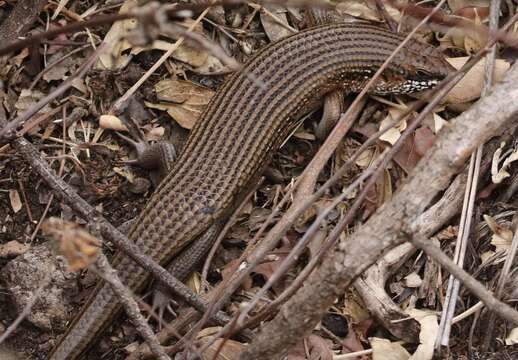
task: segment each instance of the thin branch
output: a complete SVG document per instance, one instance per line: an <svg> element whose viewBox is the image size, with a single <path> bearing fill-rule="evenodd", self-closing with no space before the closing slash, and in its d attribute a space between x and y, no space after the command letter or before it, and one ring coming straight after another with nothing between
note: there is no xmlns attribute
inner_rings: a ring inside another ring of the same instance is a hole
<svg viewBox="0 0 518 360"><path fill-rule="evenodd" d="M473 211L475 203L483 151L483 145L482 143L471 157L468 173L468 178L462 210L455 252L455 262L462 268L471 230L471 223L473 219ZM439 351L441 346L448 346L452 323L457 302L460 285L459 280L451 276L449 277L447 291L440 322L439 330L435 346ZM495 59L496 57L496 45L492 45L486 57L484 83L482 88L481 97L486 96L493 84ZM490 7L490 30L493 32L498 30L498 23L500 8L500 0L492 0ZM488 325L488 329L492 329L491 321Z"/></svg>
<svg viewBox="0 0 518 360"><path fill-rule="evenodd" d="M45 106L55 99L63 94L72 86L74 81L78 78L82 78L102 53L107 46L107 43L103 43L77 70L74 74L70 76L64 81L53 91L41 99L35 104L4 126L0 128L0 146L12 140L17 136L16 129L21 125L22 125L35 114Z"/></svg>
<svg viewBox="0 0 518 360"><path fill-rule="evenodd" d="M496 46L493 46L487 56L485 67L484 86L482 90L482 96L487 95L494 82L494 74L496 54ZM499 0L493 0L490 2L489 25L490 30L494 30L498 28L498 24L500 15L501 1ZM484 351L488 349L490 345L496 317L494 313L491 313L489 317L485 334L482 344L482 350ZM505 268L506 266L504 263L504 269L499 280L496 297L500 300L502 293L498 291L500 286L504 286L502 282L506 280ZM511 250L506 261L506 265L512 252ZM514 257L512 253L511 262Z"/></svg>
<svg viewBox="0 0 518 360"><path fill-rule="evenodd" d="M202 300L180 281L176 279L164 269L147 256L141 254L137 246L128 240L119 230L115 228L90 205L83 199L66 183L62 179L58 178L43 159L36 148L29 142L22 137L13 141L12 145L23 157L32 166L47 183L47 185L81 217L85 219L89 219L89 223L100 228L104 236L114 243L119 249L153 274L157 280L170 290L201 312L205 312L207 308L206 302ZM228 316L222 312L220 312L214 315L214 320L219 324L226 324L229 320Z"/></svg>
<svg viewBox="0 0 518 360"><path fill-rule="evenodd" d="M121 108L127 101L140 87L175 51L179 48L184 41L185 37L180 37L176 42L169 47L169 48L151 68L147 70L145 74L129 89L111 106L110 113L117 114ZM187 32L193 31L196 26L203 18L208 12L208 8L206 8L189 27Z"/></svg>
<svg viewBox="0 0 518 360"><path fill-rule="evenodd" d="M362 98L401 48L407 43L412 35L411 32L386 60L366 85L346 112L340 119L325 142L292 188L277 207L275 212L287 201L294 188L303 189L296 194L297 200L281 219L259 244L258 241L274 213L265 222L240 258L239 263L239 268L235 268L233 275L216 289L218 303L214 305L214 309L219 309L227 301L229 296L234 292L244 279L262 260L267 252L274 248L281 237L298 217L313 201L310 192L314 187L316 177L338 145L350 126L352 115L359 110L359 105ZM337 181L340 177L335 175L332 180ZM206 321L207 313L201 321ZM347 163L352 165L352 159ZM220 293L225 291L225 297ZM253 248L254 243L258 245Z"/></svg>
<svg viewBox="0 0 518 360"><path fill-rule="evenodd" d="M515 324L518 324L518 312L508 305L500 301L479 282L468 273L458 266L436 246L425 238L420 236L412 236L411 241L414 245L427 253L427 255L431 257L445 268L469 290L483 302L487 308L504 318L509 320Z"/></svg>
<svg viewBox="0 0 518 360"><path fill-rule="evenodd" d="M33 307L43 291L49 283L51 279L50 273L41 281L40 285L29 299L27 303L22 311L9 327L0 335L0 344L2 344L18 327L21 322L30 314Z"/></svg>
<svg viewBox="0 0 518 360"><path fill-rule="evenodd" d="M368 178L376 178L380 168L385 169L385 164L390 157L387 150L379 156L372 165L365 171L354 181L321 212L306 231L303 237L297 241L297 244L291 249L289 253L269 278L265 285L261 288L241 311L237 321L237 326L243 326L246 317L249 313L266 293L288 270L291 266L302 253L321 225L331 211L356 189ZM362 191L366 193L372 188L367 184ZM313 260L319 258L316 255ZM360 205L364 201L359 201Z"/></svg>
<svg viewBox="0 0 518 360"><path fill-rule="evenodd" d="M487 140L518 113L518 104L515 100L518 96L518 90L515 85L518 80L518 66L513 66L504 80L487 96L451 122L450 126L440 132L434 145L416 167L408 180L395 195L349 238L341 242L336 252L328 256L319 269L312 274L306 283L280 310L278 315L266 325L242 354L240 359L249 359L276 358L287 348L310 331L333 302L354 280L358 276L387 250L404 241L403 233L413 233L416 220L432 199L448 185L450 177L462 167L465 160L478 144Z"/></svg>
<svg viewBox="0 0 518 360"><path fill-rule="evenodd" d="M84 21L76 22L60 27L50 29L44 32L38 33L26 38L0 48L0 55L5 55L24 48L34 44L38 44L44 40L52 38L62 34L72 33L79 30L83 30L119 21L131 19L138 19L142 21L148 21L153 18L153 11L143 12L141 7L139 8L133 12L104 15L97 15L93 18ZM186 10L185 6L181 6L177 11Z"/></svg>
<svg viewBox="0 0 518 360"><path fill-rule="evenodd" d="M471 223L473 219L473 212L476 196L480 171L480 166L483 149L482 143L477 149L475 153L471 155L470 163L468 173L468 179L465 191L465 195L461 217L461 221L457 238L454 259L455 264L462 268L463 266L471 229ZM442 346L448 346L452 322L457 302L458 295L460 288L460 283L459 279L450 276L447 289L446 297L440 323L438 337L435 345L438 350Z"/></svg>
<svg viewBox="0 0 518 360"><path fill-rule="evenodd" d="M46 73L52 69L52 68L73 55L79 52L88 48L92 47L92 44L85 44L74 49L52 62L47 65L41 72L36 75L34 79L29 86L28 90L32 90L34 87L43 76Z"/></svg>
<svg viewBox="0 0 518 360"><path fill-rule="evenodd" d="M112 268L105 255L100 252L97 256L95 267L96 271L105 281L109 283L112 289L119 299L132 323L145 340L151 351L157 359L166 360L170 360L170 358L164 351L146 320L140 311L137 303L130 292L120 280L115 269Z"/></svg>
<svg viewBox="0 0 518 360"><path fill-rule="evenodd" d="M10 53L41 42L44 40L50 39L62 34L72 33L81 30L94 28L103 25L125 20L132 19L148 23L155 22L155 15L157 12L156 8L146 10L142 7L138 7L129 12L105 15L96 15L92 18L76 22L57 28L50 29L44 32L38 33L26 38L0 48L0 56L5 55ZM165 12L169 20L182 20L196 13L209 9L209 4L205 3L193 4L182 4L178 3L173 6L170 4L163 5L159 8L158 12ZM330 7L325 2L316 0L311 0L307 1L298 1L303 5L317 5L323 7ZM229 4L235 4L235 0L228 0L226 1L211 1L210 5L215 6ZM284 3L284 1L279 0L278 3Z"/></svg>
<svg viewBox="0 0 518 360"><path fill-rule="evenodd" d="M75 22L62 27L48 30L0 48L0 56L29 46L57 36L57 35L70 33L120 21L131 19L136 19L147 23L155 21L155 10L144 11L140 6L129 13L102 15L96 15L91 19ZM488 32L485 26L476 24L461 18L447 15L441 11L433 17L432 21L439 26L450 28L460 29L465 32L473 32L488 36ZM181 20L193 13L198 13L208 8L207 4L201 2L197 4L177 4L173 7L169 4L163 5L169 20ZM334 8L334 6L324 1L316 0L303 0L295 1L273 0L263 0L255 2L269 4L280 4L286 6L308 6L326 9ZM402 4L395 0L386 0L403 13L407 14L417 19L421 19L429 15L430 9L414 5ZM518 47L518 42L516 37L505 33L499 33L500 40L511 47ZM244 2L233 0L214 1L209 4L215 6L230 4L234 5L237 2Z"/></svg>

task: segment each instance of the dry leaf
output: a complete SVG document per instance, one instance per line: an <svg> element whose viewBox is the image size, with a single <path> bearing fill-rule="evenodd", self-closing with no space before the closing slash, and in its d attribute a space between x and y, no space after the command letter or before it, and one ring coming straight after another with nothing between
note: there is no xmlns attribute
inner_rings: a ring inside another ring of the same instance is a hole
<svg viewBox="0 0 518 360"><path fill-rule="evenodd" d="M48 82L56 80L65 80L68 72L73 71L74 63L70 58L58 63L52 67L43 75L43 79Z"/></svg>
<svg viewBox="0 0 518 360"><path fill-rule="evenodd" d="M448 122L435 112L433 114L433 130L436 135L440 130L441 130L443 126L447 124Z"/></svg>
<svg viewBox="0 0 518 360"><path fill-rule="evenodd" d="M225 66L214 56L183 41L174 51L171 56L175 59L189 65L195 71L199 73L228 72L230 70ZM160 40L155 40L150 46L144 47L133 47L129 54L136 55L144 51L154 50L169 51L174 46L176 47L175 42ZM203 26L199 23L195 26L193 31L203 36ZM179 24L186 28L190 27L195 21L190 19Z"/></svg>
<svg viewBox="0 0 518 360"><path fill-rule="evenodd" d="M374 149L367 149L360 154L355 162L358 166L362 168L366 168L372 163L374 156L375 152Z"/></svg>
<svg viewBox="0 0 518 360"><path fill-rule="evenodd" d="M261 24L262 24L266 34L272 42L279 40L292 34L292 32L286 28L287 27L280 24L279 25L279 21L288 26L287 11L283 6L272 4L265 4L264 8L274 15L277 19L272 18L271 14L261 11L260 14Z"/></svg>
<svg viewBox="0 0 518 360"><path fill-rule="evenodd" d="M473 101L480 97L482 87L484 80L484 75L485 59L484 59L476 64L448 94L443 101L449 104L458 104ZM500 81L510 66L508 62L500 59L495 59L495 69L494 73L495 77L495 81ZM469 58L467 57L460 57L456 58L452 58L446 60L457 69L461 68Z"/></svg>
<svg viewBox="0 0 518 360"><path fill-rule="evenodd" d="M323 338L317 335L312 334L308 337L307 341L309 346L309 359L328 360L333 360L333 352L331 351L330 344Z"/></svg>
<svg viewBox="0 0 518 360"><path fill-rule="evenodd" d="M216 334L222 330L222 327L218 326L214 326L210 327L207 327L197 332L196 337L198 339L202 339L205 337L211 336Z"/></svg>
<svg viewBox="0 0 518 360"><path fill-rule="evenodd" d="M376 338L370 338L370 343L373 351L372 356L372 360L408 360L410 357L410 355L406 349L402 347L401 343L394 343L386 339Z"/></svg>
<svg viewBox="0 0 518 360"><path fill-rule="evenodd" d="M29 54L29 50L28 48L24 48L19 54L9 59L9 63L16 65L16 67L20 67L23 61Z"/></svg>
<svg viewBox="0 0 518 360"><path fill-rule="evenodd" d="M218 74L227 73L231 71L231 69L225 65L216 57L212 55L209 55L204 63L199 67L195 69L194 69L196 73L201 74Z"/></svg>
<svg viewBox="0 0 518 360"><path fill-rule="evenodd" d="M392 184L391 175L388 169L384 169L384 176L379 178L378 180L376 189L378 193L377 196L377 206L380 206L391 199L393 191L392 188Z"/></svg>
<svg viewBox="0 0 518 360"><path fill-rule="evenodd" d="M509 229L502 226L498 224L494 218L488 215L483 215L485 221L493 233L491 240L491 244L495 246L497 250L503 250L507 251L510 248L513 236L513 232Z"/></svg>
<svg viewBox="0 0 518 360"><path fill-rule="evenodd" d="M518 327L514 327L504 341L507 346L514 345L518 344Z"/></svg>
<svg viewBox="0 0 518 360"><path fill-rule="evenodd" d="M95 261L101 246L101 242L95 237L91 235L76 224L71 222L66 222L56 218L51 218L42 224L42 230L44 234L53 238L57 243L60 254L64 256L68 262L68 271L76 271L85 268Z"/></svg>
<svg viewBox="0 0 518 360"><path fill-rule="evenodd" d="M400 121L397 125L391 128L386 132L380 136L380 140L388 142L392 145L394 145L401 135L401 133L405 130L407 126L407 121L406 123L407 116ZM383 129L391 123L402 114L404 110L394 107L390 107L387 116L381 121L379 129Z"/></svg>
<svg viewBox="0 0 518 360"><path fill-rule="evenodd" d="M196 68L202 66L207 60L209 56L206 52L197 49L183 42L173 53L171 56L177 60L188 64ZM170 42L162 40L155 40L151 46L144 48L140 47L136 47L132 49L130 53L133 55L136 55L144 51L153 50L157 50L168 51L174 44Z"/></svg>
<svg viewBox="0 0 518 360"><path fill-rule="evenodd" d="M48 139L52 134L56 126L57 125L53 122L48 122L42 135L42 139Z"/></svg>
<svg viewBox="0 0 518 360"><path fill-rule="evenodd" d="M394 158L394 162L396 162L406 173L410 173L410 172L417 164L420 158L418 153L415 148L415 141L414 137L408 137L403 143L399 151L395 154Z"/></svg>
<svg viewBox="0 0 518 360"><path fill-rule="evenodd" d="M223 340L224 339L217 339L214 343L210 345L202 355L203 360L230 360L237 359L246 346L236 341L230 339L226 340L217 357L215 356ZM209 338L201 339L202 344L208 343Z"/></svg>
<svg viewBox="0 0 518 360"><path fill-rule="evenodd" d="M126 171L125 169L119 167L115 167L114 166L113 171L124 178L130 183L134 183L135 179L135 174L130 171Z"/></svg>
<svg viewBox="0 0 518 360"><path fill-rule="evenodd" d="M192 129L192 128L202 113L212 97L214 93L212 90L190 82L170 79L166 79L161 81L155 85L155 90L158 99L162 102L158 104L145 103L148 107L167 111L170 116L174 119L183 127L187 129Z"/></svg>
<svg viewBox="0 0 518 360"><path fill-rule="evenodd" d="M137 19L128 19L126 20L114 22L110 29L103 40L104 43L108 44L108 49L101 54L95 68L99 70L117 70L127 63L128 57L122 55L123 51L131 48L131 44L124 38L131 30L135 29L137 25ZM126 0L121 7L118 14L129 12L134 7L138 5L138 0Z"/></svg>
<svg viewBox="0 0 518 360"><path fill-rule="evenodd" d="M415 288L420 287L422 283L422 279L421 278L416 272L412 272L404 278L404 282L405 286L411 288Z"/></svg>
<svg viewBox="0 0 518 360"><path fill-rule="evenodd" d="M429 360L433 358L435 340L437 336L439 328L437 316L434 312L416 309L412 309L405 312L417 321L418 321L421 326L419 337L420 343L416 350L409 359L412 360Z"/></svg>
<svg viewBox="0 0 518 360"><path fill-rule="evenodd" d="M87 94L89 94L89 91L86 85L85 86L84 78L73 78L71 82L73 87L82 93L86 95Z"/></svg>
<svg viewBox="0 0 518 360"><path fill-rule="evenodd" d="M294 138L298 138L299 139L312 141L316 140L315 134L305 131L301 126L293 135Z"/></svg>
<svg viewBox="0 0 518 360"><path fill-rule="evenodd" d="M124 350L127 354L131 354L138 350L139 346L139 341L134 341L136 342L131 343L123 348Z"/></svg>
<svg viewBox="0 0 518 360"><path fill-rule="evenodd" d="M111 129L117 131L123 131L127 132L128 130L127 128L119 118L113 115L101 115L99 119L99 126L103 129Z"/></svg>
<svg viewBox="0 0 518 360"><path fill-rule="evenodd" d="M42 92L35 90L22 89L19 97L15 104L16 111L17 109L19 114L20 113L28 109L42 98L45 96ZM51 107L47 105L37 113L39 114L50 111Z"/></svg>
<svg viewBox="0 0 518 360"><path fill-rule="evenodd" d="M370 20L379 21L379 12L375 8L371 8L369 2L354 0L347 0L341 2L337 4L337 10L341 13L366 20Z"/></svg>
<svg viewBox="0 0 518 360"><path fill-rule="evenodd" d="M480 265L483 265L488 262L488 260L492 258L496 253L493 251L486 251L481 254L480 257L482 264Z"/></svg>
<svg viewBox="0 0 518 360"><path fill-rule="evenodd" d="M455 12L455 15L457 15L471 20L475 20L479 23L481 23L481 20L486 20L489 14L489 7L487 6L470 6L462 8Z"/></svg>
<svg viewBox="0 0 518 360"><path fill-rule="evenodd" d="M190 288L193 291L198 294L200 293L202 288L202 284L201 279L199 273L195 272L193 272L187 279L185 282L186 286Z"/></svg>
<svg viewBox="0 0 518 360"><path fill-rule="evenodd" d="M21 210L22 206L22 202L21 201L20 196L17 190L13 189L9 190L9 197L11 206L14 212L15 213L16 213Z"/></svg>
<svg viewBox="0 0 518 360"><path fill-rule="evenodd" d="M254 273L259 274L263 276L265 280L269 280L274 272L278 269L286 257L286 255L268 255L267 260L256 266L253 271ZM275 289L275 284L274 287Z"/></svg>
<svg viewBox="0 0 518 360"><path fill-rule="evenodd" d="M144 134L144 139L147 141L155 141L159 140L163 138L165 133L165 128L160 126L159 127L155 127L150 130Z"/></svg>
<svg viewBox="0 0 518 360"><path fill-rule="evenodd" d="M173 52L172 57L180 61L188 64L196 68L202 66L207 60L209 56L206 52L197 49L184 43L180 46Z"/></svg>
<svg viewBox="0 0 518 360"><path fill-rule="evenodd" d="M264 261L259 264L253 269L253 273L255 273L263 276L265 280L269 280L274 272L276 272L282 264L286 257L293 247L287 242L280 247L274 250L274 253L270 253L265 257ZM283 280L277 282L272 286L272 290L279 295L284 289L284 277L282 277Z"/></svg>
<svg viewBox="0 0 518 360"><path fill-rule="evenodd" d="M441 39L441 46L444 48L448 41L455 47L459 49L464 49L469 55L481 49L487 42L488 38L487 26L484 25L482 19L486 18L489 10L485 7L480 9L473 7L469 7L467 8L460 9L453 15L474 27L478 28L480 31L473 31L467 26L455 27L451 27ZM462 15L469 15L466 17Z"/></svg>
<svg viewBox="0 0 518 360"><path fill-rule="evenodd" d="M13 67L19 68L25 58L29 55L29 51L27 47L21 50L21 51L18 55L11 57L7 58L3 58L7 60L7 64L6 61L0 62L3 66L0 66L0 79L4 79L8 78L8 75ZM0 3L1 5L1 0Z"/></svg>
<svg viewBox="0 0 518 360"><path fill-rule="evenodd" d="M501 161L501 156L505 143L503 142L499 148L495 152L493 156L491 169L492 181L494 184L498 184L502 182L506 178L511 176L508 171L507 171L513 162L518 160L518 147L506 157L500 169L497 169Z"/></svg>

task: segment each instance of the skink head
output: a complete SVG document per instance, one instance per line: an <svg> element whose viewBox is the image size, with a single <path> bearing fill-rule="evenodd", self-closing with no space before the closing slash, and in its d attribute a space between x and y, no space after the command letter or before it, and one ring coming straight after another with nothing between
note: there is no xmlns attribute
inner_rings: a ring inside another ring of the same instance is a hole
<svg viewBox="0 0 518 360"><path fill-rule="evenodd" d="M441 53L435 48L427 44L411 39L404 48L399 51L395 58L387 68L378 82L376 82L374 92L378 94L396 93L397 94L417 92L432 88L454 70L452 66L446 61Z"/></svg>

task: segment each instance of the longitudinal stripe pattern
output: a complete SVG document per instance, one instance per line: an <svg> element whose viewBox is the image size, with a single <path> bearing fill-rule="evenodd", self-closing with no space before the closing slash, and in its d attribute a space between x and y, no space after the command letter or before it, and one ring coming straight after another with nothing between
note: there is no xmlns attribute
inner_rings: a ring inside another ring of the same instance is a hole
<svg viewBox="0 0 518 360"><path fill-rule="evenodd" d="M269 46L254 56L239 73L235 73L219 90L194 128L183 151L169 175L165 178L140 215L129 237L143 252L161 264L165 264L227 211L243 187L264 166L283 140L299 116L315 107L326 92L339 88L352 92L358 91L401 41L402 37L371 25L361 24L338 24L318 27L296 34ZM92 340L117 314L120 307L110 288L101 283L49 358L54 360L75 359L84 351ZM443 77L447 66L435 49L412 40L396 57L386 72L398 79L415 77L415 69L423 69L430 73L436 73L438 78ZM128 258L119 254L113 261L123 282L135 291L140 290L148 279L148 274Z"/></svg>

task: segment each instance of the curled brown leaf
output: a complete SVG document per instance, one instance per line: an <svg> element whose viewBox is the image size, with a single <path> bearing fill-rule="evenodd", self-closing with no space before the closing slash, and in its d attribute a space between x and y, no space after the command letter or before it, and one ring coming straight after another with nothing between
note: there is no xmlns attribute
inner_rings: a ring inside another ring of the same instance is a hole
<svg viewBox="0 0 518 360"><path fill-rule="evenodd" d="M61 220L56 218L51 218L43 223L42 230L44 234L51 237L56 243L59 253L67 259L69 267L68 271L77 271L85 268L94 262L100 250L101 242L95 237L91 235L86 231L81 228L78 224Z"/></svg>

